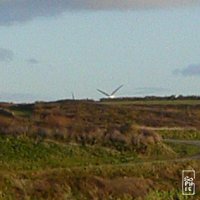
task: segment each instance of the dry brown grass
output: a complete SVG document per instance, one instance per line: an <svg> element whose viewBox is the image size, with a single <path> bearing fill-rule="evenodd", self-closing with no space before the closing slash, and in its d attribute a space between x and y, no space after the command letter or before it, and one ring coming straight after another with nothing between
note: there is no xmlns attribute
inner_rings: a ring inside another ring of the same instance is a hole
<svg viewBox="0 0 200 200"><path fill-rule="evenodd" d="M147 147L162 143L161 137L153 130L142 128L147 126L156 127L192 127L197 129L199 128L200 112L200 107L196 105L143 105L103 105L93 102L86 102L60 101L62 102L44 103L37 103L34 105L24 105L20 106L16 105L6 106L7 110L13 110L22 113L14 117L10 117L0 116L0 128L1 134L12 135L26 135L38 139L52 139L64 142L77 142L83 144L98 144L121 150L132 149L145 154L148 150ZM27 115L23 115L23 113L30 113Z"/></svg>
<svg viewBox="0 0 200 200"><path fill-rule="evenodd" d="M182 169L196 169L196 189L199 195L200 184L199 175L199 162L193 162L186 162L178 163L176 162L156 164L150 163L131 166L123 166L119 167L109 166L102 167L101 172L95 167L76 168L66 169L59 169L31 172L23 172L16 174L11 173L7 174L4 173L0 175L0 184L1 188L5 188L5 182L9 193L12 188L13 199L19 200L26 199L39 199L37 200L46 199L68 199L70 200L75 199L79 200L86 199L95 199L99 200L112 198L113 199L126 199L122 197L128 196L133 199L139 197L142 199L152 191L164 191L168 192L174 190L181 190L181 173Z"/></svg>

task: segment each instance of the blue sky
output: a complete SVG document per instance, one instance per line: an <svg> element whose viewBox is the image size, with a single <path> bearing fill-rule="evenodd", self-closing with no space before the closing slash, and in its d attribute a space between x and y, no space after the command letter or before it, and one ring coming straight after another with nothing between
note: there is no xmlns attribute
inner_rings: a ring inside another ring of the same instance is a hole
<svg viewBox="0 0 200 200"><path fill-rule="evenodd" d="M97 88L110 92L121 84L125 86L118 92L119 96L172 95L170 94L200 95L200 4L198 0L194 1L174 0L166 5L166 1L152 0L147 5L144 0L139 3L135 0L129 0L119 3L122 1L104 0L100 2L88 0L77 0L72 3L66 1L44 1L20 0L16 1L1 1L0 8L0 101L28 102L38 100L53 100L67 98L71 98L71 91L75 94L76 98L92 98L97 99L103 96L96 91Z"/></svg>

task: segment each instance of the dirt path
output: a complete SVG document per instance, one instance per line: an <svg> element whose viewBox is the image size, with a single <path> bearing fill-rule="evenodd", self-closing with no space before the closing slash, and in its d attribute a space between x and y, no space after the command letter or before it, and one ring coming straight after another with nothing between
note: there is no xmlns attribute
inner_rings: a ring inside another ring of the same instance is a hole
<svg viewBox="0 0 200 200"><path fill-rule="evenodd" d="M200 140L186 140L172 139L163 139L164 142L168 142L180 144L187 144L191 145L200 146Z"/></svg>
<svg viewBox="0 0 200 200"><path fill-rule="evenodd" d="M183 144L192 145L199 146L200 148L200 140L186 140L172 139L163 139L164 142L168 142L178 144ZM198 159L199 161L200 157L200 150L199 148L199 153L188 158L184 158L187 160L194 160Z"/></svg>
<svg viewBox="0 0 200 200"><path fill-rule="evenodd" d="M197 131L197 128L191 127L156 127L144 126L140 126L141 129L146 129L154 131L154 130L157 131L166 131L164 130L171 131Z"/></svg>
<svg viewBox="0 0 200 200"><path fill-rule="evenodd" d="M69 170L69 171L77 169L80 170L84 170L88 169L92 170L95 169L95 170L99 169L101 170L105 168L113 168L130 167L141 166L141 169L143 165L154 164L159 164L170 163L174 164L176 161L176 163L180 163L189 161L194 160L198 160L200 159L200 155L197 155L195 156L184 158L179 158L164 160L160 160L144 161L140 161L132 163L128 163L110 164L105 164L95 165L79 166L63 167L48 169L48 172L56 172L58 170ZM38 169L37 174L43 173L45 171L43 170L39 170ZM23 172L21 173L24 173L24 169Z"/></svg>

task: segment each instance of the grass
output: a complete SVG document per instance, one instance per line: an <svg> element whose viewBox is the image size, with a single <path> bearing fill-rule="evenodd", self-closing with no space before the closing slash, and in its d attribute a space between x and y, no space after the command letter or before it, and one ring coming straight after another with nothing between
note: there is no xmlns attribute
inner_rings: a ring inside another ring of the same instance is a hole
<svg viewBox="0 0 200 200"><path fill-rule="evenodd" d="M200 100L173 100L149 101L120 102L80 103L62 102L53 104L27 105L13 105L7 108L14 112L15 116L0 119L4 136L0 136L0 200L38 200L65 199L72 200L103 199L128 200L132 199L143 200L153 200L172 199L188 200L181 195L181 171L187 169L196 169L196 187L197 195L193 199L199 195L200 187L199 172L200 160L175 159L179 158L190 157L199 153L199 147L186 144L164 143L156 137L159 133L164 138L192 140L200 140L199 124L200 114L198 103L200 105ZM155 130L138 132L131 127L135 125L137 127L151 127L155 128L164 127L180 127L180 129ZM47 133L42 137L40 129ZM22 134L21 128L28 127ZM132 148L125 148L127 144ZM184 127L193 127L185 130ZM133 104L127 106L122 104Z"/></svg>
<svg viewBox="0 0 200 200"><path fill-rule="evenodd" d="M180 157L187 157L195 155L200 154L200 150L199 146L196 146L188 144L180 144L170 143L166 143L167 145L171 147L173 151L175 151L178 155Z"/></svg>
<svg viewBox="0 0 200 200"><path fill-rule="evenodd" d="M52 140L34 140L27 137L6 137L0 136L0 169L13 170L33 170L55 168L64 167L84 166L95 165L95 166L107 164L115 165L122 164L156 160L171 159L176 157L187 156L198 153L198 148L190 145L185 146L180 144L175 145L171 144L167 145L160 143L153 145L149 145L146 150L145 154L140 154L130 150L121 151L111 148L95 145L82 145L70 143L68 144L56 142Z"/></svg>
<svg viewBox="0 0 200 200"><path fill-rule="evenodd" d="M199 130L191 129L190 130L186 129L181 129L179 130L157 130L156 132L160 134L163 137L161 138L168 139L173 139L190 140L200 140L200 132Z"/></svg>
<svg viewBox="0 0 200 200"><path fill-rule="evenodd" d="M97 199L118 199L124 200L138 198L137 200L146 199L146 200L177 199L183 200L188 199L181 196L181 171L184 169L195 169L198 178L200 172L199 169L200 161L191 161L189 162L179 162L181 163L173 162L139 163L136 165L124 165L120 166L110 165L92 166L78 167L51 169L42 170L41 169L34 172L30 171L11 172L6 172L0 173L0 183L2 190L3 197L2 200L13 199L28 199L32 200L35 199L39 200L50 199L68 199L72 200ZM196 184L197 194L194 198L190 197L190 199L195 199L199 194L199 184Z"/></svg>
<svg viewBox="0 0 200 200"><path fill-rule="evenodd" d="M33 112L33 108L31 104L29 106L28 104L26 105L12 106L9 108L16 116L25 117L29 117L31 116Z"/></svg>
<svg viewBox="0 0 200 200"><path fill-rule="evenodd" d="M168 192L164 191L165 192L161 191L153 191L146 196L145 199L146 200L165 200L163 199L172 200L176 199L180 200L184 200L193 199L196 197L183 196L182 194L182 191L178 190L174 190L170 191L166 191ZM139 198L135 200L140 200L140 198Z"/></svg>
<svg viewBox="0 0 200 200"><path fill-rule="evenodd" d="M72 200L95 199L116 199L127 200L135 198L153 200L153 196L158 199L169 199L178 198L180 193L177 189L181 179L181 170L184 169L192 168L198 171L199 161L183 162L177 162L168 160L152 160L160 158L160 146L149 146L148 153L146 156L140 156L134 152L130 151L118 151L115 149L99 146L95 146L72 144L66 144L50 140L42 140L38 141L25 137L6 137L0 136L0 199L4 200L25 199L35 200L54 199L68 199ZM186 154L191 155L197 152L191 146L187 146L186 150L180 145L174 146L170 144L171 149L181 156ZM169 156L165 155L165 159Z"/></svg>
<svg viewBox="0 0 200 200"><path fill-rule="evenodd" d="M96 146L86 146L71 144L60 144L52 142L36 141L25 137L14 138L16 137L0 137L0 168L3 169L26 170L34 170L48 168L66 167L77 166L97 165L104 164L115 164L128 162L140 160L139 159L135 152L120 152L116 150L112 149L104 148Z"/></svg>

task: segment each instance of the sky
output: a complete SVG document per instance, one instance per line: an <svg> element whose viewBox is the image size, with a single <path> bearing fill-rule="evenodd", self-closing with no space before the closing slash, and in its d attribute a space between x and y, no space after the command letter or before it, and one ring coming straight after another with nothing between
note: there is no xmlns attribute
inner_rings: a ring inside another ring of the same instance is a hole
<svg viewBox="0 0 200 200"><path fill-rule="evenodd" d="M170 95L200 95L200 0L123 0L50 0L0 0L0 101L24 102L41 101L48 101L62 99L72 99L72 92L76 98L100 99L102 95L96 89L100 89L110 93L120 85L124 85L116 95L120 97L144 96L155 95L159 96Z"/></svg>

